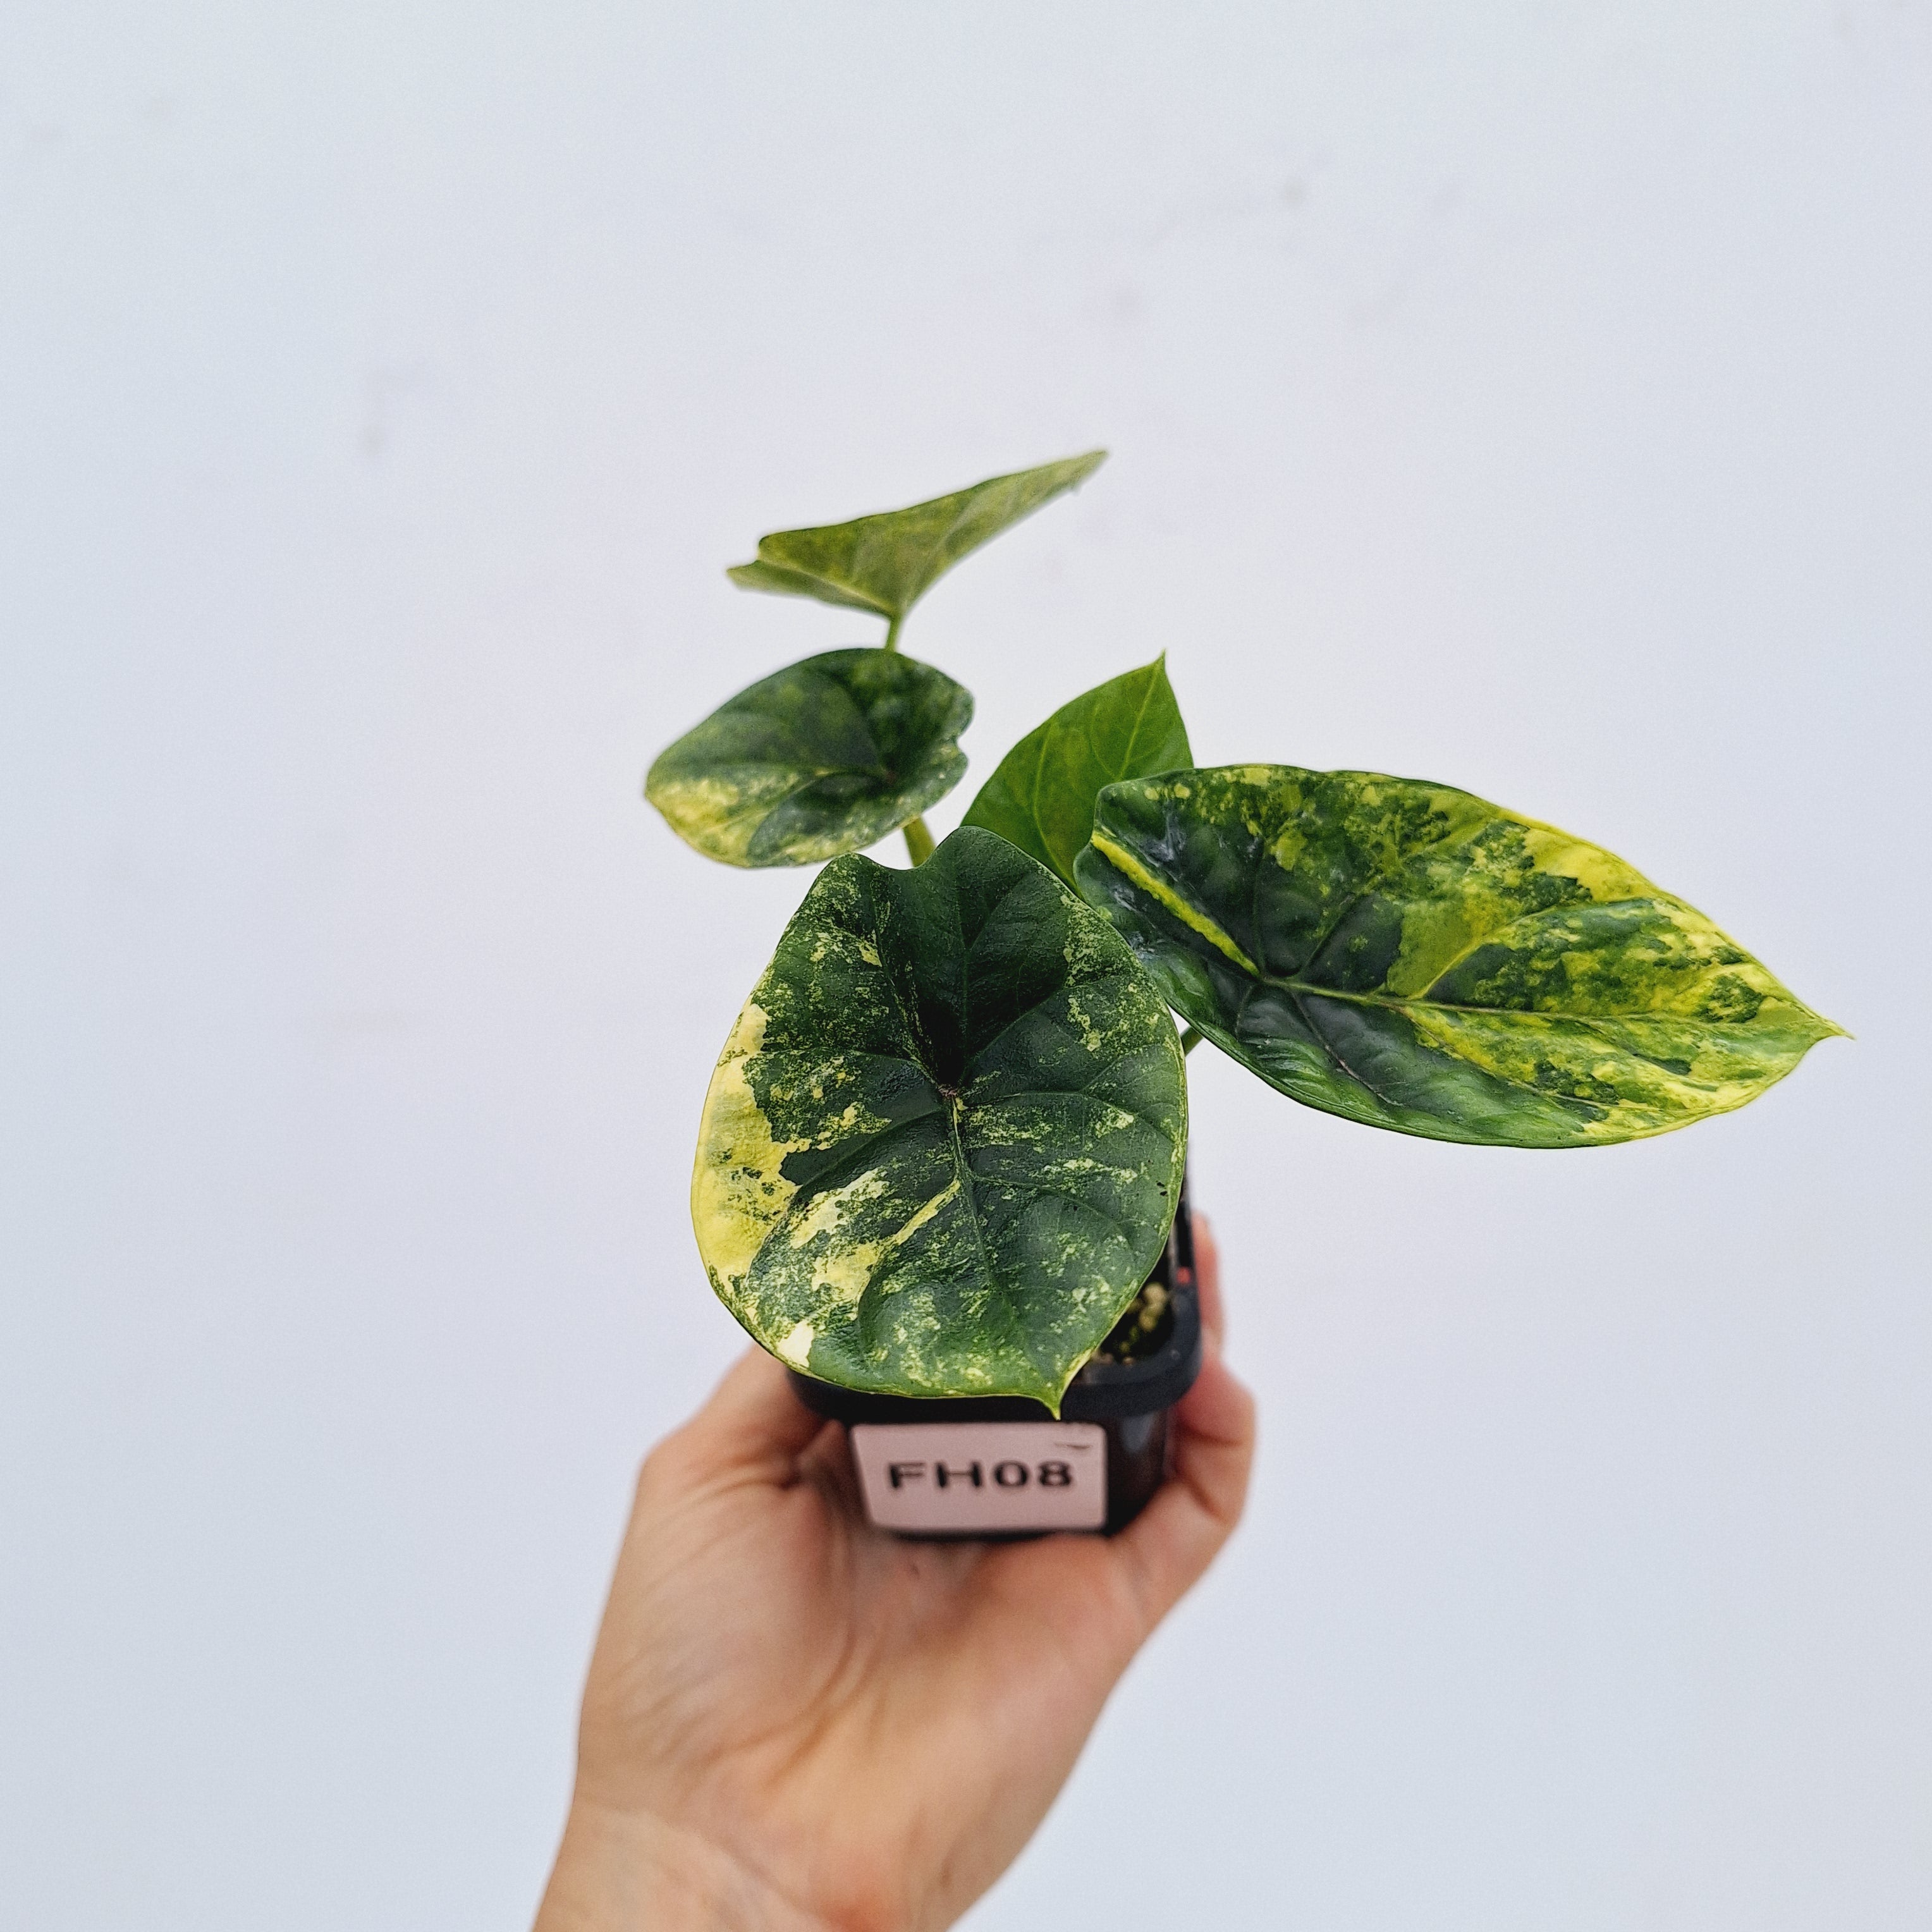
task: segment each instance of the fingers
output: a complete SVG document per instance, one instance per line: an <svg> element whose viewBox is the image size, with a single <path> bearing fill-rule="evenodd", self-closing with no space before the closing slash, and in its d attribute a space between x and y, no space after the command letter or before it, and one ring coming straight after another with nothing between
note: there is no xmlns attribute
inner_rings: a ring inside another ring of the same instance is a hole
<svg viewBox="0 0 1932 1932"><path fill-rule="evenodd" d="M1204 1330L1211 1344L1218 1347L1225 1342L1226 1327L1225 1310L1221 1292L1218 1246L1208 1218L1197 1214L1192 1218L1194 1256L1198 1306Z"/></svg>
<svg viewBox="0 0 1932 1932"><path fill-rule="evenodd" d="M824 1427L824 1419L806 1407L794 1393L782 1365L759 1348L752 1347L733 1365L703 1408L663 1446L697 1474L769 1472L774 1480L790 1480L799 1456Z"/></svg>
<svg viewBox="0 0 1932 1932"><path fill-rule="evenodd" d="M839 1422L821 1420L819 1432L797 1461L796 1468L800 1479L812 1483L856 1523L866 1522L865 1508L848 1444L847 1429Z"/></svg>
<svg viewBox="0 0 1932 1932"><path fill-rule="evenodd" d="M1173 1474L1136 1521L1113 1540L1111 1550L1123 1567L1141 1616L1140 1636L1144 1638L1206 1569L1238 1521L1246 1496L1256 1434L1252 1396L1227 1368L1216 1346L1210 1342L1201 1375L1174 1413Z"/></svg>

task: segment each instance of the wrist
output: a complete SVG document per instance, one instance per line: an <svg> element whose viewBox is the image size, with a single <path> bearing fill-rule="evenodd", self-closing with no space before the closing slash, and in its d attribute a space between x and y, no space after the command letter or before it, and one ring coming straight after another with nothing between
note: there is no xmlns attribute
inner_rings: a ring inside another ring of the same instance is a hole
<svg viewBox="0 0 1932 1932"><path fill-rule="evenodd" d="M827 1922L800 1907L732 1856L699 1834L648 1814L619 1812L576 1800L573 1804L533 1932L836 1932Z"/></svg>

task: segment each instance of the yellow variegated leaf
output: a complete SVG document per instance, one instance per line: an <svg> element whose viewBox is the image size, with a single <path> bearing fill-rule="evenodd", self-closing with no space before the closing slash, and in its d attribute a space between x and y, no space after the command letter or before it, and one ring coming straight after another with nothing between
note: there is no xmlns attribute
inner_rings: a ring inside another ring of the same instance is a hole
<svg viewBox="0 0 1932 1932"><path fill-rule="evenodd" d="M646 796L682 838L707 856L746 868L812 863L872 844L913 819L956 784L967 764L956 741L973 715L970 694L939 671L899 654L859 648L824 653L790 667L745 689L658 757L646 779Z"/></svg>
<svg viewBox="0 0 1932 1932"><path fill-rule="evenodd" d="M705 1106L692 1197L699 1250L715 1290L765 1348L817 1378L854 1388L913 1396L1018 1395L1056 1407L1063 1390L1150 1274L1166 1240L1180 1189L1186 1134L1185 1082L1178 1038L1160 993L1112 928L1043 868L992 832L956 831L916 871L891 870L856 856L826 866L788 926L718 1061Z"/></svg>
<svg viewBox="0 0 1932 1932"><path fill-rule="evenodd" d="M1028 470L991 478L962 490L898 510L868 515L846 523L774 532L760 538L755 560L731 568L727 574L743 588L814 598L841 606L873 610L896 625L926 590L957 561L1060 494L1077 487L1104 460L1106 452L1097 451Z"/></svg>
<svg viewBox="0 0 1932 1932"><path fill-rule="evenodd" d="M1078 889L1106 910L1193 1028L1294 1099L1371 1124L1444 1139L1527 1147L1586 1146L1657 1134L1745 1104L1791 1070L1812 1044L1840 1030L1808 1008L1707 919L1600 848L1448 787L1367 773L1252 765L1187 772L1114 785L1100 794L1092 844L1076 862Z"/></svg>

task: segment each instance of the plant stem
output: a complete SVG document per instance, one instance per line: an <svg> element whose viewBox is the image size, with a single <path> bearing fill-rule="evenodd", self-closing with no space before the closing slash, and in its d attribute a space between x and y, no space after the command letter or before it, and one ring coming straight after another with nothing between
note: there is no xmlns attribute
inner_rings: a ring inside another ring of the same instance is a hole
<svg viewBox="0 0 1932 1932"><path fill-rule="evenodd" d="M889 652L896 651L899 634L904 620L902 614L890 619L884 649Z"/></svg>
<svg viewBox="0 0 1932 1932"><path fill-rule="evenodd" d="M914 818L902 829L912 865L916 868L932 856L935 848L935 843L922 816Z"/></svg>
<svg viewBox="0 0 1932 1932"><path fill-rule="evenodd" d="M1204 1036L1198 1030L1192 1026L1188 1026L1180 1036L1180 1046L1184 1055L1190 1054Z"/></svg>

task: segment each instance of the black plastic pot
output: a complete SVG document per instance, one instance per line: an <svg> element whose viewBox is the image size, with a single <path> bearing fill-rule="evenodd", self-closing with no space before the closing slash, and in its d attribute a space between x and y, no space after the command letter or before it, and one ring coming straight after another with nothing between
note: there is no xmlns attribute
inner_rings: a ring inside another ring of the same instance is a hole
<svg viewBox="0 0 1932 1932"><path fill-rule="evenodd" d="M1072 1529L1113 1534L1131 1522L1158 1489L1166 1473L1171 1411L1197 1378L1202 1357L1190 1214L1185 1187L1168 1244L1151 1277L1169 1289L1166 1325L1150 1352L1129 1364L1089 1362L1066 1390L1058 1420L1041 1403L1022 1397L918 1399L854 1392L790 1371L795 1391L815 1412L848 1424L856 1473L871 1520L898 1534L938 1540L998 1539Z"/></svg>

